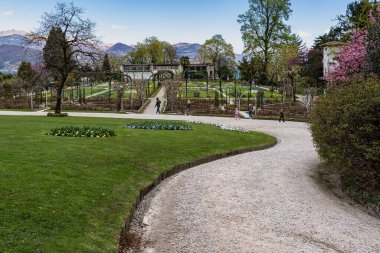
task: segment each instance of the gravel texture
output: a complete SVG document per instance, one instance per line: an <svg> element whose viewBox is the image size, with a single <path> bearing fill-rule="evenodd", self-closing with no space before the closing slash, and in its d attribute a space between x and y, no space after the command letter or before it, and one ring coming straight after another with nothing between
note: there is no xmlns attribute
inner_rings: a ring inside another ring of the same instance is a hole
<svg viewBox="0 0 380 253"><path fill-rule="evenodd" d="M214 121L270 133L278 138L278 144L274 147L266 150L251 152L201 165L182 172L166 180L150 193L139 211L132 229L139 229L146 246L141 252L314 252L380 252L380 221L358 209L338 199L321 188L311 176L313 170L320 162L312 143L311 136L306 124L301 123L254 120L236 120L229 118L190 117L193 120ZM71 116L77 116L127 118L189 119L189 117L159 115L134 115L70 113ZM42 115L34 113L0 112L9 115Z"/></svg>
<svg viewBox="0 0 380 253"><path fill-rule="evenodd" d="M270 121L243 121L237 122L226 120L230 124L238 124L247 128L268 132L278 137L281 143L270 149L247 153L198 166L185 171L167 180L156 189L147 199L142 217L142 226L143 240L148 242L143 252L380 252L380 221L372 217L325 192L312 178L312 170L320 162L313 146L307 126L301 123L281 123Z"/></svg>

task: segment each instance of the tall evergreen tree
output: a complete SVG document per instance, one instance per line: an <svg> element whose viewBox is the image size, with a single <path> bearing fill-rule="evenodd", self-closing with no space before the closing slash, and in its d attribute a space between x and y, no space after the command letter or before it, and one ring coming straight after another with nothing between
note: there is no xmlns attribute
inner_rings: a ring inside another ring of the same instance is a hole
<svg viewBox="0 0 380 253"><path fill-rule="evenodd" d="M23 83L23 89L26 90L34 86L35 80L37 76L37 71L33 69L32 64L29 62L22 61L19 67L17 72L17 76L22 79Z"/></svg>
<svg viewBox="0 0 380 253"><path fill-rule="evenodd" d="M111 71L111 67L108 55L107 53L104 57L102 65L102 70L104 78L103 82L104 81L109 80L109 82L112 75Z"/></svg>
<svg viewBox="0 0 380 253"><path fill-rule="evenodd" d="M72 55L72 50L68 43L62 30L57 27L53 27L50 32L45 45L43 49L43 56L46 68L52 73L58 75L60 83L57 87L57 99L55 111L56 113L60 113L61 109L62 93L64 87L67 79L70 73L74 68L75 64Z"/></svg>
<svg viewBox="0 0 380 253"><path fill-rule="evenodd" d="M180 59L180 64L182 65L183 69L182 77L186 79L188 78L188 74L187 69L190 64L190 60L189 57L185 56L182 56Z"/></svg>
<svg viewBox="0 0 380 253"><path fill-rule="evenodd" d="M252 57L249 59L245 56L239 64L238 67L241 72L241 79L248 82L250 85L253 82L255 77L257 77L257 73L259 72L261 67L259 63L259 57L257 56Z"/></svg>
<svg viewBox="0 0 380 253"><path fill-rule="evenodd" d="M107 53L104 57L102 67L102 71L106 73L110 73L111 71L111 67L108 54Z"/></svg>

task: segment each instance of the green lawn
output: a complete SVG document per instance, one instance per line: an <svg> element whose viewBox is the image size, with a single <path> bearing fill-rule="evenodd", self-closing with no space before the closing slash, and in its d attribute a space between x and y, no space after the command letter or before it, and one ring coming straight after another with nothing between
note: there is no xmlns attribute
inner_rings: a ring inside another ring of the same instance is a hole
<svg viewBox="0 0 380 253"><path fill-rule="evenodd" d="M207 97L207 92L206 90L202 90L198 88L188 87L188 98L214 98L215 96L215 92L214 90L210 88L208 91L208 95ZM184 88L182 89L181 90L181 96L182 98L186 98L186 89ZM199 93L199 97L195 97L194 94L195 91L198 91Z"/></svg>
<svg viewBox="0 0 380 253"><path fill-rule="evenodd" d="M201 88L199 87L206 88L206 83L204 82L195 82L193 81L188 83L188 92L189 90L188 98L193 98L193 91L196 90L200 91L200 97L202 98L206 98L206 92L199 89ZM238 82L236 84L236 90L238 94L244 94L246 98L249 94L249 86ZM235 84L232 80L232 82L223 82L222 84L222 88L224 91L223 96L226 90L230 92L230 94L234 94L235 88ZM282 99L282 95L277 92L264 91L264 98L271 99L275 99L279 100ZM210 82L209 85L209 97L214 98L214 92L215 92L212 88L214 87L218 92L219 90L219 83L215 82ZM185 97L185 87L183 84L181 95L183 97ZM255 98L256 96L256 91L254 90L255 86L252 86L253 89L252 93L252 97ZM287 99L289 98L284 98Z"/></svg>
<svg viewBox="0 0 380 253"><path fill-rule="evenodd" d="M193 125L193 131L164 131L124 129L127 120L121 119L82 118L73 117L63 118L0 116L0 252L116 252L119 234L138 191L149 183L161 172L170 169L173 165L186 162L212 154L249 147L258 147L275 141L274 137L259 133L245 133L222 130L213 126ZM110 138L76 138L47 136L48 129L69 125L78 126L98 126L110 128L116 131L117 136Z"/></svg>
<svg viewBox="0 0 380 253"><path fill-rule="evenodd" d="M88 84L88 87L84 88L85 93L86 97L107 97L108 99L109 93L109 84L107 83L94 83L92 87L92 96L91 93L91 88ZM78 91L76 86L72 86L74 87L66 87L65 92L65 96L70 98L71 92L72 89L74 98L77 98ZM124 96L125 98L129 98L132 89L132 93L136 94L136 89L133 85L132 88L129 83L125 88ZM111 98L116 98L117 96L117 92L115 89L114 84L112 84L111 89ZM154 87L157 87L157 82L155 86L152 80L149 84L149 88L150 92L154 90ZM50 93L48 93L48 97L50 97ZM83 92L83 88L82 87L81 92Z"/></svg>

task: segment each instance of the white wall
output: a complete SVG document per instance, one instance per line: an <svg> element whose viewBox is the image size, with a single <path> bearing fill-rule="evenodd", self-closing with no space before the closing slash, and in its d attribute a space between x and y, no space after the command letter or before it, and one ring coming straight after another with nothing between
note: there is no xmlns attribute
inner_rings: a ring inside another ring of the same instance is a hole
<svg viewBox="0 0 380 253"><path fill-rule="evenodd" d="M333 72L334 68L336 67L338 63L335 59L336 55L340 52L341 48L340 46L325 46L323 50L323 76L325 77L329 74Z"/></svg>

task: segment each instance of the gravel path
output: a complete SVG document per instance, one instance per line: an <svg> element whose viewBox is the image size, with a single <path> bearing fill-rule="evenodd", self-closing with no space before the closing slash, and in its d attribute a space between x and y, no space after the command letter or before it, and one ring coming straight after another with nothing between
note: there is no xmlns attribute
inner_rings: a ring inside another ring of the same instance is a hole
<svg viewBox="0 0 380 253"><path fill-rule="evenodd" d="M164 101L166 101L165 97L165 91L166 91L164 86L162 85L159 92L158 93L155 97L150 99L151 100L146 109L144 110L144 114L156 114L156 112L157 108L155 106L156 102L156 98L159 98L161 101L161 111L164 105Z"/></svg>
<svg viewBox="0 0 380 253"><path fill-rule="evenodd" d="M380 252L380 221L364 213L330 195L320 188L311 177L313 168L320 163L312 143L310 134L304 123L285 123L241 120L240 122L224 120L231 124L238 124L247 128L268 132L278 137L281 143L271 149L249 153L220 160L192 168L171 178L157 188L144 215L143 240L149 242L144 252Z"/></svg>
<svg viewBox="0 0 380 253"><path fill-rule="evenodd" d="M103 114L69 113L73 116L80 116L126 118L148 118L183 119L214 121L269 133L279 138L279 142L274 148L243 154L191 168L166 180L146 199L142 239L148 243L143 252L361 252L380 252L380 221L373 217L329 194L318 185L311 176L313 168L320 162L313 146L308 128L302 123L250 120L236 120L229 118L191 117L159 115L137 115ZM0 112L0 115L41 115L41 113Z"/></svg>

